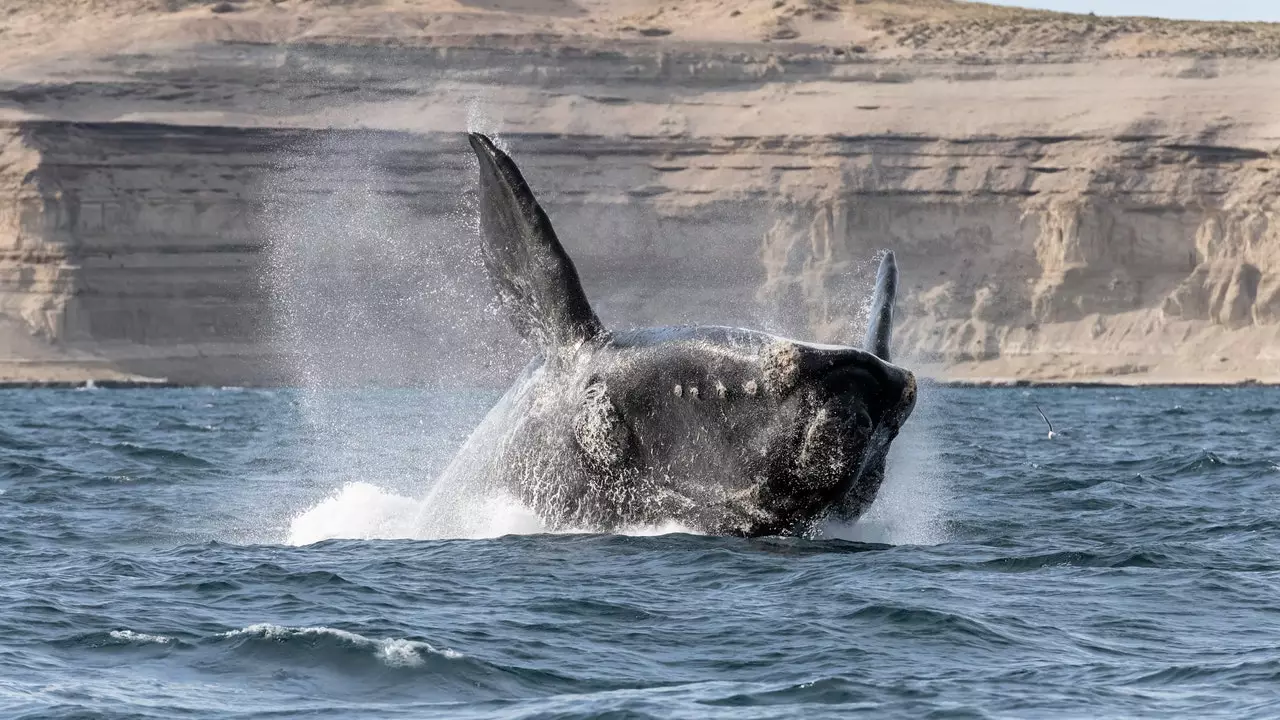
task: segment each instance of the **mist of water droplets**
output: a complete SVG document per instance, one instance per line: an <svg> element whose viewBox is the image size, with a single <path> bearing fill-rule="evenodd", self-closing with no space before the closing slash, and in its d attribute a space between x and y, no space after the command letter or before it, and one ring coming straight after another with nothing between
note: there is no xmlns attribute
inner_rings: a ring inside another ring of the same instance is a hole
<svg viewBox="0 0 1280 720"><path fill-rule="evenodd" d="M504 382L532 355L514 336L496 306L482 266L475 199L476 167L460 133L455 148L433 150L453 159L404 157L414 143L401 135L366 133L321 133L278 168L267 191L266 213L270 263L266 279L274 312L276 342L300 391L300 407L309 440L299 459L304 477L297 497L285 503L293 509L286 541L302 544L331 537L416 538L540 531L541 524L498 490L469 487L461 495L432 485L478 418L474 410L450 407L457 389ZM893 543L933 543L943 539L941 516L945 501L940 473L921 415L928 412L924 401L894 449L885 486L867 518L851 528L827 527L828 536ZM871 291L851 286L845 312L866 320ZM496 136L493 116L476 103L469 108L469 127ZM439 389L431 407L417 407L422 395L393 395L399 387ZM442 496L451 498L447 512L476 514L465 522L440 516L441 508L426 506Z"/></svg>

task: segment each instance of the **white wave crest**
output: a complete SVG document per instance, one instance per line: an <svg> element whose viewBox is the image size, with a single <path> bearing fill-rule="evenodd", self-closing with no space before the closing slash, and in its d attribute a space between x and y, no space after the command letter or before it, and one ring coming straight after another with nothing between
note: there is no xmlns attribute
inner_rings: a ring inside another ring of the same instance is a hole
<svg viewBox="0 0 1280 720"><path fill-rule="evenodd" d="M429 653L449 659L458 659L464 657L460 652L447 648L437 648L425 642L401 638L375 639L348 631L323 626L294 628L266 623L257 623L241 629L220 633L219 637L230 638L247 636L273 640L287 640L293 638L322 637L326 636L338 639L360 648L370 649L376 657L390 667L409 667L421 665Z"/></svg>
<svg viewBox="0 0 1280 720"><path fill-rule="evenodd" d="M125 629L126 630L114 630L109 633L111 638L127 642L158 644L168 644L176 640L171 637L144 633L140 633Z"/></svg>

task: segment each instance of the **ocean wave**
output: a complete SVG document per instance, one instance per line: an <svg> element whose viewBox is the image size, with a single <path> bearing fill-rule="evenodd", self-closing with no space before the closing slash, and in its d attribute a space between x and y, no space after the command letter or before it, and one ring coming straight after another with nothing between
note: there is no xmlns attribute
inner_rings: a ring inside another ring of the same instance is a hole
<svg viewBox="0 0 1280 720"><path fill-rule="evenodd" d="M44 446L33 437L25 437L13 434L4 430L0 430L0 447L6 451L29 450L36 450L40 449Z"/></svg>
<svg viewBox="0 0 1280 720"><path fill-rule="evenodd" d="M1018 646L1018 640L984 622L962 614L921 607L908 607L884 604L872 604L858 609L847 616L849 620L870 621L879 624L892 625L911 633L926 632L930 634L947 633L967 638L966 642L979 641L998 646Z"/></svg>
<svg viewBox="0 0 1280 720"><path fill-rule="evenodd" d="M631 535L542 533L537 523L506 522L521 510L461 492L459 505L427 507L435 466L395 442L370 455L365 444L331 464L307 437L295 394L218 396L207 390L15 393L0 411L10 441L38 440L42 447L11 450L0 463L0 560L8 574L1 586L0 715L33 717L212 718L227 716L684 717L1025 716L1269 717L1280 666L1274 607L1280 526L1273 424L1235 407L1280 404L1277 389L1224 396L1218 391L1105 391L1125 400L1106 404L1097 392L1036 389L1056 423L1075 429L1072 442L1034 440L1011 391L953 391L934 422L938 450L897 442L910 461L889 463L907 481L882 496L886 518L868 517L862 529L898 546L795 537L749 539L679 534L676 527L629 528ZM369 437L395 432L407 406L431 408L431 395L407 403L400 395L371 402ZM212 467L191 467L178 457L138 461L112 444L124 441L206 457ZM310 512L314 536L340 538L302 547L280 547L295 515ZM420 444L444 447L458 438L442 430ZM457 510L460 524L442 526L438 517ZM1194 413L1159 416L1176 402ZM124 473L152 486L111 482ZM399 532L403 541L359 540Z"/></svg>
<svg viewBox="0 0 1280 720"><path fill-rule="evenodd" d="M162 448L148 446L126 441L114 443L95 443L98 445L120 456L131 460L153 464L163 467L206 468L213 467L213 463L203 458L184 452Z"/></svg>
<svg viewBox="0 0 1280 720"><path fill-rule="evenodd" d="M158 644L162 645L174 643L177 639L167 636L136 632L128 629L121 630L113 630L108 633L109 637L124 643L135 644Z"/></svg>
<svg viewBox="0 0 1280 720"><path fill-rule="evenodd" d="M1168 686L1181 687L1206 684L1218 685L1236 683L1260 683L1273 684L1280 680L1280 659L1271 659L1224 663L1202 663L1173 665L1145 673L1131 680L1130 685Z"/></svg>
<svg viewBox="0 0 1280 720"><path fill-rule="evenodd" d="M364 678L364 682L394 682L385 675L410 672L430 679L428 692L439 700L452 701L461 698L488 697L494 699L633 687L634 683L570 672L565 668L530 667L526 663L477 658L447 647L440 647L419 639L400 637L373 637L343 629L324 626L289 627L270 623L259 623L217 634L211 641L231 652L224 666L231 668L266 666L306 672L332 672L344 682Z"/></svg>
<svg viewBox="0 0 1280 720"><path fill-rule="evenodd" d="M236 630L219 633L220 638L242 638L266 640L285 643L295 640L326 642L331 640L341 646L371 651L374 656L390 667L413 667L422 665L428 656L436 656L450 660L462 659L464 655L450 648L437 648L425 642L401 638L374 639L346 630L321 626L295 628L266 623L259 623Z"/></svg>
<svg viewBox="0 0 1280 720"><path fill-rule="evenodd" d="M1144 568L1168 567L1173 561L1169 556L1158 552L1122 550L1110 553L1100 553L1084 551L1061 551L1030 555L1004 557L980 563L981 568L1006 572L1026 572L1052 567L1125 568L1133 567Z"/></svg>
<svg viewBox="0 0 1280 720"><path fill-rule="evenodd" d="M769 686L756 690L735 693L731 695L696 701L703 705L726 707L742 707L784 705L850 705L873 700L875 693L844 678L823 678L817 680L780 687Z"/></svg>
<svg viewBox="0 0 1280 720"><path fill-rule="evenodd" d="M1200 476L1208 472L1237 464L1227 460L1215 452L1205 450L1201 450L1193 453L1165 458L1150 465L1150 472L1157 475L1168 478L1187 476Z"/></svg>
<svg viewBox="0 0 1280 720"><path fill-rule="evenodd" d="M97 631L72 635L63 637L51 638L49 642L56 647L65 648L84 648L103 649L154 648L165 647L170 648L191 647L175 636L135 631L127 628L119 628L108 631Z"/></svg>

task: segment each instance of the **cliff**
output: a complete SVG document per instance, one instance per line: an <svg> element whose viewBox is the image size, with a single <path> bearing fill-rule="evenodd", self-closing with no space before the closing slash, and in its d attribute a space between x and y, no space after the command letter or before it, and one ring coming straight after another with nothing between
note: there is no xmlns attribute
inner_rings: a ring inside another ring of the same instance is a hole
<svg viewBox="0 0 1280 720"><path fill-rule="evenodd" d="M903 271L898 357L942 378L1280 383L1280 27L1067 16L940 0L651 3L544 0L228 3L32 3L0 22L0 375L17 379L164 378L180 382L499 380L521 357L492 308L475 260L469 206L473 172L459 129L499 132L543 199L606 322L617 325L696 321L751 324L821 341L858 339L876 251L892 247Z"/></svg>

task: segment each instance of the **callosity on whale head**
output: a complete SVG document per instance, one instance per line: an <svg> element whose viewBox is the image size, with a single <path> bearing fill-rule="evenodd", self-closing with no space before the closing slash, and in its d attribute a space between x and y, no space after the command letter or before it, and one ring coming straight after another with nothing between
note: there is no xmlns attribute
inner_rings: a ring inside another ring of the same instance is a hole
<svg viewBox="0 0 1280 720"><path fill-rule="evenodd" d="M855 518L871 504L882 481L887 450L914 407L916 388L913 374L888 362L897 271L892 253L882 261L864 348L804 343L740 328L698 326L612 331L605 328L589 305L573 264L515 164L484 135L468 136L480 165L480 207L484 261L501 302L518 331L541 348L541 356L531 364L463 449L467 468L519 497L550 526L606 531L633 525L673 522L708 533L744 535L803 533L829 514Z"/></svg>

